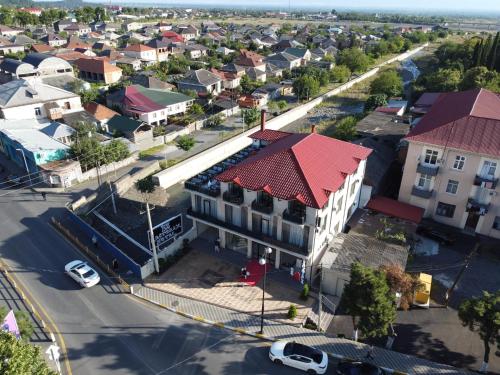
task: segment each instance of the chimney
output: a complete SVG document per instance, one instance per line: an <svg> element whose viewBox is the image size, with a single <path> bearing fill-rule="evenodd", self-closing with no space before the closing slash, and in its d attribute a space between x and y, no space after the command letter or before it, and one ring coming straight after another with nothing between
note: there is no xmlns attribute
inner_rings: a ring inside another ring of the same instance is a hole
<svg viewBox="0 0 500 375"><path fill-rule="evenodd" d="M263 109L261 111L261 131L263 131L265 130L266 122L266 111L267 110Z"/></svg>
<svg viewBox="0 0 500 375"><path fill-rule="evenodd" d="M311 133L316 133L316 126L317 125L313 124L311 126Z"/></svg>

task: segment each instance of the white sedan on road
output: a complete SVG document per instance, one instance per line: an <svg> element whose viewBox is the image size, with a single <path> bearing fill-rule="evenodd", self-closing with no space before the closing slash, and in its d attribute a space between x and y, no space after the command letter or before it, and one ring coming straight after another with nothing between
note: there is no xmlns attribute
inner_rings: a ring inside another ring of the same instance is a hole
<svg viewBox="0 0 500 375"><path fill-rule="evenodd" d="M65 272L78 283L83 287L89 288L99 283L100 279L99 274L85 262L79 260L75 260L65 265Z"/></svg>
<svg viewBox="0 0 500 375"><path fill-rule="evenodd" d="M317 349L308 346L293 342L281 341L277 341L272 344L269 352L269 356L272 361L277 364L283 364L305 371L310 374L325 374L328 364L328 357L326 353Z"/></svg>

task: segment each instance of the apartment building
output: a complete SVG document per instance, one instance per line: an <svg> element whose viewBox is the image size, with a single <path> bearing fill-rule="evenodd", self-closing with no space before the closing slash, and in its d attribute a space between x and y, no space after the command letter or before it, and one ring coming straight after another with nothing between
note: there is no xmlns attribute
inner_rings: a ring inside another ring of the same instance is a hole
<svg viewBox="0 0 500 375"><path fill-rule="evenodd" d="M500 175L500 95L483 89L474 89L469 91L440 94L431 108L405 138L409 144L399 196L399 200L425 209L424 216L432 218L439 222L491 237L500 238L500 200L498 182Z"/></svg>
<svg viewBox="0 0 500 375"><path fill-rule="evenodd" d="M273 249L270 261L276 268L299 269L305 266L308 274L311 265L319 262L328 243L335 235L343 230L346 223L358 206L367 157L372 153L370 149L317 134L298 134L269 130L263 128L250 136L254 143L231 157L215 165L206 171L186 181L185 186L191 193L191 208L187 214L193 221L199 237L218 238L224 251L235 251L256 258L260 257L267 246Z"/></svg>

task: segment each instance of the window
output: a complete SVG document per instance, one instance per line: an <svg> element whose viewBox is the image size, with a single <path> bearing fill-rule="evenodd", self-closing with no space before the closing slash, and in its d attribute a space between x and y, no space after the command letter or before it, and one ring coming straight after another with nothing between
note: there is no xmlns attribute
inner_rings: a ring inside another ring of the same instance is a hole
<svg viewBox="0 0 500 375"><path fill-rule="evenodd" d="M71 106L69 101L64 103L64 108L67 109L71 109Z"/></svg>
<svg viewBox="0 0 500 375"><path fill-rule="evenodd" d="M154 118L158 117L157 116L156 112L154 112L152 117Z"/></svg>
<svg viewBox="0 0 500 375"><path fill-rule="evenodd" d="M500 216L496 216L493 224L493 229L500 230Z"/></svg>
<svg viewBox="0 0 500 375"><path fill-rule="evenodd" d="M436 211L436 215L452 218L454 216L454 212L456 207L455 205L446 204L446 203L439 202Z"/></svg>
<svg viewBox="0 0 500 375"><path fill-rule="evenodd" d="M42 115L41 108L39 107L35 107L35 114L36 116L40 116Z"/></svg>
<svg viewBox="0 0 500 375"><path fill-rule="evenodd" d="M457 155L455 158L454 164L453 165L453 169L458 170L463 170L465 162L465 157L463 156Z"/></svg>
<svg viewBox="0 0 500 375"><path fill-rule="evenodd" d="M433 165L437 164L438 151L432 150L426 150L424 162L427 164L429 164Z"/></svg>
<svg viewBox="0 0 500 375"><path fill-rule="evenodd" d="M484 163L481 172L481 176L484 177L494 177L495 175L497 164L496 162L488 161L484 161Z"/></svg>
<svg viewBox="0 0 500 375"><path fill-rule="evenodd" d="M420 174L419 181L418 179L417 187L423 190L428 190L430 189L430 185L432 178L432 176L424 174Z"/></svg>
<svg viewBox="0 0 500 375"><path fill-rule="evenodd" d="M446 192L452 194L456 194L458 189L458 186L459 182L454 180L448 180L448 183L446 188Z"/></svg>
<svg viewBox="0 0 500 375"><path fill-rule="evenodd" d="M357 185L359 181L355 181L351 186L350 193L350 197L355 193Z"/></svg>

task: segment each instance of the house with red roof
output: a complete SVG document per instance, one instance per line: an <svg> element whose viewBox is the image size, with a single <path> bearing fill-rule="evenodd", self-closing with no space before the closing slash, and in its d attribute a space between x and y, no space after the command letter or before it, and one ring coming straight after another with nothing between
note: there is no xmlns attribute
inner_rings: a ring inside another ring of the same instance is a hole
<svg viewBox="0 0 500 375"><path fill-rule="evenodd" d="M266 247L273 248L269 261L278 269L305 269L308 275L311 266L319 263L329 242L344 229L346 223L359 205L361 188L365 171L366 160L372 151L367 148L314 133L298 134L265 129L265 115L264 119L259 131L252 134L253 144L186 181L185 188L191 192L191 208L188 212L198 236L207 239L218 238L222 248L244 254L249 258L258 258L263 255Z"/></svg>
<svg viewBox="0 0 500 375"><path fill-rule="evenodd" d="M182 43L185 41L184 37L173 31L169 30L162 33L162 37L166 38L173 42L177 42Z"/></svg>
<svg viewBox="0 0 500 375"><path fill-rule="evenodd" d="M117 82L121 79L122 75L122 69L114 65L110 64L106 58L80 58L73 63L78 69L79 73L79 77L84 80L94 82L102 82L106 84L112 84Z"/></svg>
<svg viewBox="0 0 500 375"><path fill-rule="evenodd" d="M464 229L470 232L500 238L500 190L498 182L500 177L500 94L483 89L474 89L461 92L443 93L433 100L433 104L427 112L408 134L405 139L409 144L399 196L399 200L424 209L424 216L445 224Z"/></svg>
<svg viewBox="0 0 500 375"><path fill-rule="evenodd" d="M107 96L107 104L108 108L117 107L121 109L122 113L151 125L166 124L169 116L185 113L194 101L194 99L181 93L167 90L149 88L139 85L132 85L126 87Z"/></svg>

